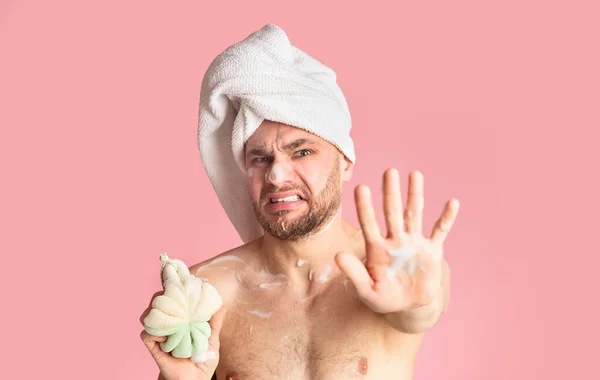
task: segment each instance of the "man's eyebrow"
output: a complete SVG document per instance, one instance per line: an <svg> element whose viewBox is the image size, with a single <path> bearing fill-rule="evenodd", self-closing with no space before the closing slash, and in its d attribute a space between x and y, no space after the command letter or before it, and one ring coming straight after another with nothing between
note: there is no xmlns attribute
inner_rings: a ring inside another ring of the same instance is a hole
<svg viewBox="0 0 600 380"><path fill-rule="evenodd" d="M246 156L266 156L270 154L264 149L262 148L253 148L249 150L248 150L246 154Z"/></svg>
<svg viewBox="0 0 600 380"><path fill-rule="evenodd" d="M292 150L297 148L303 145L311 145L315 144L315 142L311 140L303 138L302 138L295 140L283 146L284 151L285 150Z"/></svg>
<svg viewBox="0 0 600 380"><path fill-rule="evenodd" d="M313 145L317 143L312 140L304 138L299 139L295 140L288 143L283 146L283 150L293 150L303 145ZM263 148L256 147L248 150L247 149L246 156L267 156L272 154Z"/></svg>

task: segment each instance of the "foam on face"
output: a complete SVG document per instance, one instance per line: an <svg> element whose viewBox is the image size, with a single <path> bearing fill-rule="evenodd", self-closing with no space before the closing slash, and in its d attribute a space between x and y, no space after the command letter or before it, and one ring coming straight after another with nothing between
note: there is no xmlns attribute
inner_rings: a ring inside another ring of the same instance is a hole
<svg viewBox="0 0 600 380"><path fill-rule="evenodd" d="M274 183L282 182L284 180L285 174L285 168L281 163L277 162L272 166L270 171L267 172L267 175L266 180L267 180Z"/></svg>
<svg viewBox="0 0 600 380"><path fill-rule="evenodd" d="M306 263L306 261L300 258L299 258L296 263L296 266L299 267L300 267Z"/></svg>
<svg viewBox="0 0 600 380"><path fill-rule="evenodd" d="M308 180L308 182L313 184L315 186L312 190L313 194L318 195L326 188L331 172L327 170L321 162L331 162L331 156L327 150L322 150L320 153L320 158L319 162L313 161L307 165L302 165L299 169Z"/></svg>

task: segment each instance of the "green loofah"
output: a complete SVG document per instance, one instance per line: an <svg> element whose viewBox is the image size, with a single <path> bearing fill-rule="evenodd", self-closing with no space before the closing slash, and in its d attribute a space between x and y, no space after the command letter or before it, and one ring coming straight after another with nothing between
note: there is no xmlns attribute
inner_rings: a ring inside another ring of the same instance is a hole
<svg viewBox="0 0 600 380"><path fill-rule="evenodd" d="M161 278L164 290L164 294L155 298L152 302L152 309L144 320L144 330L150 334L157 336L167 336L167 340L159 345L164 352L170 352L172 356L179 358L189 358L193 355L204 353L207 349L211 330L208 320L222 307L222 299L218 292L213 286L190 274L189 269L182 261L169 258L165 252L159 256L162 263L161 270Z"/></svg>

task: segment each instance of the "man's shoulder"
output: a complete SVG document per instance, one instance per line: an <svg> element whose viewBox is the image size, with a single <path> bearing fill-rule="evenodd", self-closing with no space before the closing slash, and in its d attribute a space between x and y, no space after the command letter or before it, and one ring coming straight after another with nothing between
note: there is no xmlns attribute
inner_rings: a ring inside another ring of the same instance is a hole
<svg viewBox="0 0 600 380"><path fill-rule="evenodd" d="M208 270L214 268L224 268L233 269L240 266L242 264L247 261L255 259L256 255L256 241L254 241L228 250L196 264L190 267L190 273L196 275L196 272ZM198 277L202 277L201 275L197 275Z"/></svg>
<svg viewBox="0 0 600 380"><path fill-rule="evenodd" d="M219 292L225 301L234 297L238 287L237 274L241 270L245 268L250 264L255 261L257 257L256 243L255 241L234 248L189 267L190 273L214 286Z"/></svg>

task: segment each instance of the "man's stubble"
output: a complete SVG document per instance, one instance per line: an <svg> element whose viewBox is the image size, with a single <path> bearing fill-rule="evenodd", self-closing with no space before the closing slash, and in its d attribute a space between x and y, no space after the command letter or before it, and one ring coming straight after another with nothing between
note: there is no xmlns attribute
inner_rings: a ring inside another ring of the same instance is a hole
<svg viewBox="0 0 600 380"><path fill-rule="evenodd" d="M312 235L325 226L336 213L339 209L341 198L339 163L337 160L335 165L328 177L325 187L316 198L313 198L306 187L302 185L289 187L279 188L270 187L264 189L261 195L261 202L264 198L264 194L275 191L280 192L294 190L300 190L304 196L311 197L305 200L309 206L309 210L305 214L290 220L282 218L272 221L267 220L263 215L257 203L252 202L252 206L257 219L262 227L266 232L279 239L290 241L297 241ZM278 216L282 216L288 213L288 210L283 210L278 213Z"/></svg>

